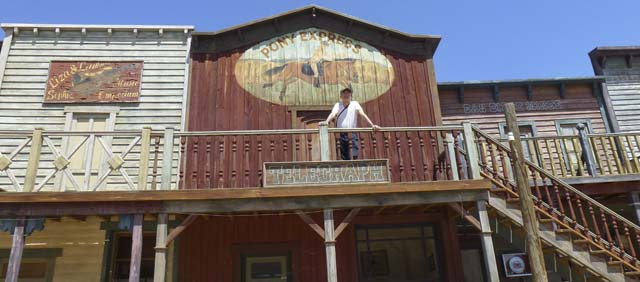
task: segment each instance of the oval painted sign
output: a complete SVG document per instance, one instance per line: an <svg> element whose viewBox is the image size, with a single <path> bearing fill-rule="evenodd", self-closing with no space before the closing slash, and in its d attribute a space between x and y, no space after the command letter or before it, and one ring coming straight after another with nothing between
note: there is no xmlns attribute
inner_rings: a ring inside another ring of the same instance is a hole
<svg viewBox="0 0 640 282"><path fill-rule="evenodd" d="M331 105L338 101L340 90L346 87L352 87L354 100L362 103L376 98L389 90L394 80L394 72L391 63L379 50L367 44L336 33L314 28L301 30L262 42L246 50L237 62L234 71L236 79L240 86L253 95L263 100L282 105Z"/></svg>

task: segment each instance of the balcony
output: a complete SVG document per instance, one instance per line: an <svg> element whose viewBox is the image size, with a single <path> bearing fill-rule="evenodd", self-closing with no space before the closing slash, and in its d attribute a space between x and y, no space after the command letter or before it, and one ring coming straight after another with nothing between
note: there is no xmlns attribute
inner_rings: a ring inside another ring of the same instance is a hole
<svg viewBox="0 0 640 282"><path fill-rule="evenodd" d="M264 163L337 160L344 145L349 147L350 152L356 144L360 148L358 160L388 159L389 182L422 182L467 179L466 161L462 142L463 126L385 128L378 131L367 129L340 129L321 126L318 129L238 131L180 132L169 129L157 132L147 128L140 131L92 132L72 131L0 131L0 189L9 192L63 192L172 190L230 188L259 188L263 186L264 176ZM357 144L350 137L348 142L340 142L341 133L358 135Z"/></svg>

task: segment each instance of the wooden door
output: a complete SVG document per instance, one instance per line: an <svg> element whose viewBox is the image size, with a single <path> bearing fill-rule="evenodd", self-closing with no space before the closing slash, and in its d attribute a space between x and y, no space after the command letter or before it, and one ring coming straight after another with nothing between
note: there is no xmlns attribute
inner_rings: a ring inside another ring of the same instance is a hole
<svg viewBox="0 0 640 282"><path fill-rule="evenodd" d="M94 138L89 138L69 160L69 168L82 190L90 189L97 181L100 173L104 168L104 163L106 156L105 151L95 138L99 138L97 136ZM103 114L76 114L71 122L71 131L107 131L109 115ZM87 136L83 135L81 136L72 136L68 138L67 149L67 155L83 141ZM68 190L76 189L68 179L63 178L63 185Z"/></svg>

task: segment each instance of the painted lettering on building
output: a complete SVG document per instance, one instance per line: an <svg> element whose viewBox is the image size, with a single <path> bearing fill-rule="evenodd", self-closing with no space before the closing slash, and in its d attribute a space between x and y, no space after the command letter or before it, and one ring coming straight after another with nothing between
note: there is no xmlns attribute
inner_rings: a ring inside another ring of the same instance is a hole
<svg viewBox="0 0 640 282"><path fill-rule="evenodd" d="M545 101L537 101L515 102L516 111L520 112L531 111L547 111L560 110L564 108L564 103L560 100L547 100ZM504 103L471 103L469 104L463 104L463 108L464 114L496 113L504 113Z"/></svg>
<svg viewBox="0 0 640 282"><path fill-rule="evenodd" d="M53 61L50 64L44 100L45 103L103 103L136 102L139 100L143 65L143 61L114 62L102 61L103 62L91 61Z"/></svg>
<svg viewBox="0 0 640 282"><path fill-rule="evenodd" d="M263 187L296 186L319 185L344 184L379 183L384 183L389 182L389 175L388 160L384 159L378 160L335 161L315 162L290 162L264 163L265 176L263 182Z"/></svg>
<svg viewBox="0 0 640 282"><path fill-rule="evenodd" d="M389 90L394 80L394 70L389 60L380 51L368 44L337 33L315 28L308 28L266 40L246 50L236 63L234 73L238 84L245 90L259 99L282 105L330 105L336 102L340 90L346 87L353 88L354 99L363 102L375 99Z"/></svg>

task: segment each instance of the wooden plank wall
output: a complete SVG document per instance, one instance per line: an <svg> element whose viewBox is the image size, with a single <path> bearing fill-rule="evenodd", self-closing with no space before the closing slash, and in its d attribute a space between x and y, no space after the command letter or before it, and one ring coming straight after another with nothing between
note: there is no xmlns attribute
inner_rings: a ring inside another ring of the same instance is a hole
<svg viewBox="0 0 640 282"><path fill-rule="evenodd" d="M617 128L620 132L640 131L640 57L635 56L631 58L631 67L628 66L626 56L612 56L606 58L606 66L603 70L603 73L606 77L606 84L608 92L609 100L611 104Z"/></svg>
<svg viewBox="0 0 640 282"><path fill-rule="evenodd" d="M558 86L533 86L532 101L544 101L553 100L560 101L562 108L558 110L544 111L521 111L517 113L519 122L534 121L538 136L557 136L555 120L590 119L595 133L603 133L607 131L605 125L597 98L592 94L592 86L589 82L584 84L566 84L566 96L562 99ZM483 130L497 137L499 136L499 124L505 121L503 112L465 114L463 106L458 97L458 90L448 88L439 90L440 101L443 119L443 123L447 125L458 125L465 121L469 121L477 125ZM493 87L483 87L481 88L464 88L464 104L493 103ZM499 88L499 98L498 103L517 102L527 102L527 87L523 86Z"/></svg>
<svg viewBox="0 0 640 282"><path fill-rule="evenodd" d="M84 282L99 282L102 269L103 252L105 245L105 231L100 229L101 218L95 217L87 217L85 222L68 218L64 218L59 222L46 220L44 231L36 231L26 238L25 244L25 250L44 248L62 248L62 256L56 258L53 281ZM5 249L10 249L12 244L12 237L8 233L2 232L0 235L0 248Z"/></svg>
<svg viewBox="0 0 640 282"><path fill-rule="evenodd" d="M107 27L97 29L88 27L84 36L80 28L61 28L59 35L51 28L39 28L37 35L32 29L22 28L17 35L13 34L10 42L5 42L2 54L7 54L6 59L0 65L6 64L5 68L0 70L2 79L0 89L0 130L31 130L40 126L46 130L65 130L65 106L84 106L91 111L99 111L106 107L120 107L116 117L114 130L141 130L145 125L160 130L166 127L181 129L184 104L186 93L185 85L190 35L191 30L165 28L161 36L158 29L145 29L139 26L138 35L134 34L134 27L125 29L114 26L112 34L108 34ZM43 99L50 60L143 60L144 64L139 103L103 104L99 105L85 104L43 104ZM135 149L129 157L130 162L125 167L134 180L137 179L137 166L135 162L140 149ZM39 182L47 171L52 168L50 151L46 149L42 158ZM5 154L10 153L21 140L15 139L2 139L0 143L0 151ZM27 154L20 154L12 166L13 170L18 176L23 175ZM113 143L115 152L119 152L133 139L129 138L114 138ZM0 187L9 185L7 177L0 177ZM125 180L121 179L110 181L110 185L123 185ZM58 147L61 142L61 138L53 139Z"/></svg>
<svg viewBox="0 0 640 282"><path fill-rule="evenodd" d="M187 127L189 131L214 130L244 130L289 129L294 127L289 107L267 102L257 98L246 91L237 83L234 72L235 65L246 47L233 52L218 54L192 54L190 81L189 109ZM261 183L259 174L249 177L248 173L259 170L263 161L294 161L294 154L286 151L296 149L295 141L284 138L271 137L271 139L247 138L230 139L201 137L182 140L185 148L182 148L187 159L185 167L180 170L182 188L186 189L224 187L256 187ZM428 78L430 70L425 58L405 56L379 49L392 64L395 72L395 79L390 89L383 95L362 105L365 111L375 123L384 126L434 126L439 118L432 110L434 106ZM255 148L259 142L267 156L271 151L271 157L259 158ZM318 105L320 110L329 107L339 100L339 93L335 93L335 101L325 101L326 105ZM234 158L229 152L239 150L240 156ZM432 159L431 149L425 153L427 159ZM428 136L424 141L427 147L432 144ZM252 148L243 153L246 144ZM420 143L417 139L412 142L416 145ZM361 120L360 126L367 125ZM430 163L429 170L434 167ZM406 168L412 167L407 163ZM425 157L421 155L415 159Z"/></svg>
<svg viewBox="0 0 640 282"><path fill-rule="evenodd" d="M324 241L306 224L296 215L278 215L266 216L219 216L201 217L180 235L178 251L178 281L213 281L217 282L240 281L237 276L240 272L240 258L236 255L243 250L258 250L270 245L280 245L293 249L293 262L294 266L293 281L316 282L326 281L326 261L324 249ZM441 256L443 274L449 276L441 281L461 281L462 277L456 277L462 272L457 241L451 243L450 238L457 238L454 221L445 216L446 212L441 213L402 215L356 217L353 224L348 226L336 241L337 262L339 282L358 281L358 267L354 224L393 224L434 222L440 230ZM347 211L338 211L335 217L337 222L341 222L346 215ZM322 212L310 214L316 222L322 223Z"/></svg>

